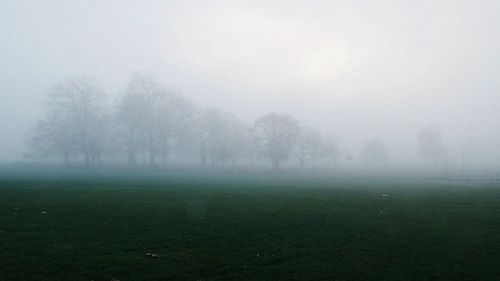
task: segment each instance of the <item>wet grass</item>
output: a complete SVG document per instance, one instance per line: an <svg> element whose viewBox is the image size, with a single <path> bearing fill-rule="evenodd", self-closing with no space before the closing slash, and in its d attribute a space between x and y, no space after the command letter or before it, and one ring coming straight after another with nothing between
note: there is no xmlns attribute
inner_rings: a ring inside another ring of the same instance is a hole
<svg viewBox="0 0 500 281"><path fill-rule="evenodd" d="M224 176L172 174L152 180L145 177L133 181L130 177L104 178L27 178L3 177L0 181L0 280L110 280L114 278L124 281L131 280L500 280L500 189L495 186L462 186L416 181L354 181L284 175L272 178L243 175ZM160 258L150 257L147 253L157 254Z"/></svg>

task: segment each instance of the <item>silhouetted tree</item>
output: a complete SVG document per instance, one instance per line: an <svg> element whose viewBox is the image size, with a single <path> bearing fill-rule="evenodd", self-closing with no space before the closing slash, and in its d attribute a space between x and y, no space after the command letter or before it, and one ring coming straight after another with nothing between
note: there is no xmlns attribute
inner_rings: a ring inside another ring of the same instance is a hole
<svg viewBox="0 0 500 281"><path fill-rule="evenodd" d="M127 164L134 166L137 162L137 157L136 155L139 151L142 145L146 143L144 136L144 125L146 121L146 113L144 101L145 101L140 95L136 93L134 89L129 87L124 95L119 99L117 114L118 123L120 126L119 136L127 150Z"/></svg>
<svg viewBox="0 0 500 281"><path fill-rule="evenodd" d="M189 101L178 95L166 90L160 85L150 76L139 74L135 74L130 81L126 91L122 97L119 104L118 115L122 125L125 129L126 143L129 164L134 164L137 150L142 146L149 154L149 164L152 168L157 166L156 159L160 154L165 164L170 152L170 148L174 145L175 138L179 137L184 129L188 128L187 124L191 122L194 110L193 105Z"/></svg>
<svg viewBox="0 0 500 281"><path fill-rule="evenodd" d="M104 95L99 86L96 80L83 76L73 78L57 83L50 88L49 93L49 100L45 118L39 121L35 128L34 134L30 141L33 150L33 154L46 155L53 153L62 154L66 162L69 161L69 155L77 151L83 154L85 166L91 166L98 162L102 153L102 149L103 120L106 114L103 105L103 99Z"/></svg>
<svg viewBox="0 0 500 281"><path fill-rule="evenodd" d="M240 120L230 113L224 112L217 109L209 109L200 112L198 120L198 132L200 157L202 165L206 165L208 159L214 167L218 163L226 164L230 162L233 167L236 164L237 160L244 156L247 150L247 146L249 141L246 129Z"/></svg>
<svg viewBox="0 0 500 281"><path fill-rule="evenodd" d="M60 119L55 111L48 110L44 119L38 120L29 136L27 142L30 150L26 153L26 156L32 158L47 159L61 156L65 164L69 164L71 156L78 153L78 149L76 145L76 133L69 122L61 117Z"/></svg>
<svg viewBox="0 0 500 281"><path fill-rule="evenodd" d="M303 169L306 162L310 160L317 159L326 156L326 151L322 141L322 137L319 131L309 127L300 127L300 129L297 138L296 145L294 151L294 155L298 161L301 170Z"/></svg>
<svg viewBox="0 0 500 281"><path fill-rule="evenodd" d="M270 159L275 169L279 168L281 162L288 158L297 141L297 138L299 134L299 128L298 121L288 115L272 113L259 118L255 123L255 128L261 140L262 150L263 155Z"/></svg>

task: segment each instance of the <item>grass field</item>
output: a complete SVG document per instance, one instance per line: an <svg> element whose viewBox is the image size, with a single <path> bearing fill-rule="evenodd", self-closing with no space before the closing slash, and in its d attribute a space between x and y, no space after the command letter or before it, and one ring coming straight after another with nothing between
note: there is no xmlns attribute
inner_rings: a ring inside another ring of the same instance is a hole
<svg viewBox="0 0 500 281"><path fill-rule="evenodd" d="M0 181L0 280L110 280L114 278L122 281L133 280L500 280L500 189L496 186L461 186L415 180L355 180L285 175L270 177L257 177L249 174L220 175L180 173L154 177L81 177L4 176ZM156 254L160 257L150 257L147 253Z"/></svg>

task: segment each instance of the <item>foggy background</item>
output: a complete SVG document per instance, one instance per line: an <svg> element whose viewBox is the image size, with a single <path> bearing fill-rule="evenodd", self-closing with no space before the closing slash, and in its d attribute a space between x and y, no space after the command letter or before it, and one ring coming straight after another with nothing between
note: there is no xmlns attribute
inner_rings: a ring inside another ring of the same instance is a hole
<svg viewBox="0 0 500 281"><path fill-rule="evenodd" d="M440 129L451 161L464 161L471 166L496 166L500 157L500 81L500 1L469 1L33 1L0 1L0 161L21 161L26 150L25 140L36 119L43 116L48 86L65 78L83 74L96 78L101 82L111 104L123 93L132 74L139 71L150 74L163 84L203 107L214 106L234 113L251 126L255 119L270 112L287 113L295 117L303 124L315 127L337 139L340 151L357 156L362 144L371 140L378 140L386 144L392 163L410 163L419 159L416 150L418 130L432 125Z"/></svg>

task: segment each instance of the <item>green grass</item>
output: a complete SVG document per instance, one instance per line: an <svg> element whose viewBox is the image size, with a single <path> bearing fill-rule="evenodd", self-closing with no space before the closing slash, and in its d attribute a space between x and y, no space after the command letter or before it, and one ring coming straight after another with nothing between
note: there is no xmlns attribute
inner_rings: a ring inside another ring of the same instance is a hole
<svg viewBox="0 0 500 281"><path fill-rule="evenodd" d="M0 180L0 280L110 280L114 278L124 281L131 280L500 280L500 189L494 186L458 186L416 181L355 181L283 175L272 178L255 178L251 175L228 175L217 177L206 174L194 178L188 174L172 174L161 179L149 180L145 177L134 180L130 177L64 178L24 178L6 177ZM148 252L158 254L159 258L147 257Z"/></svg>

